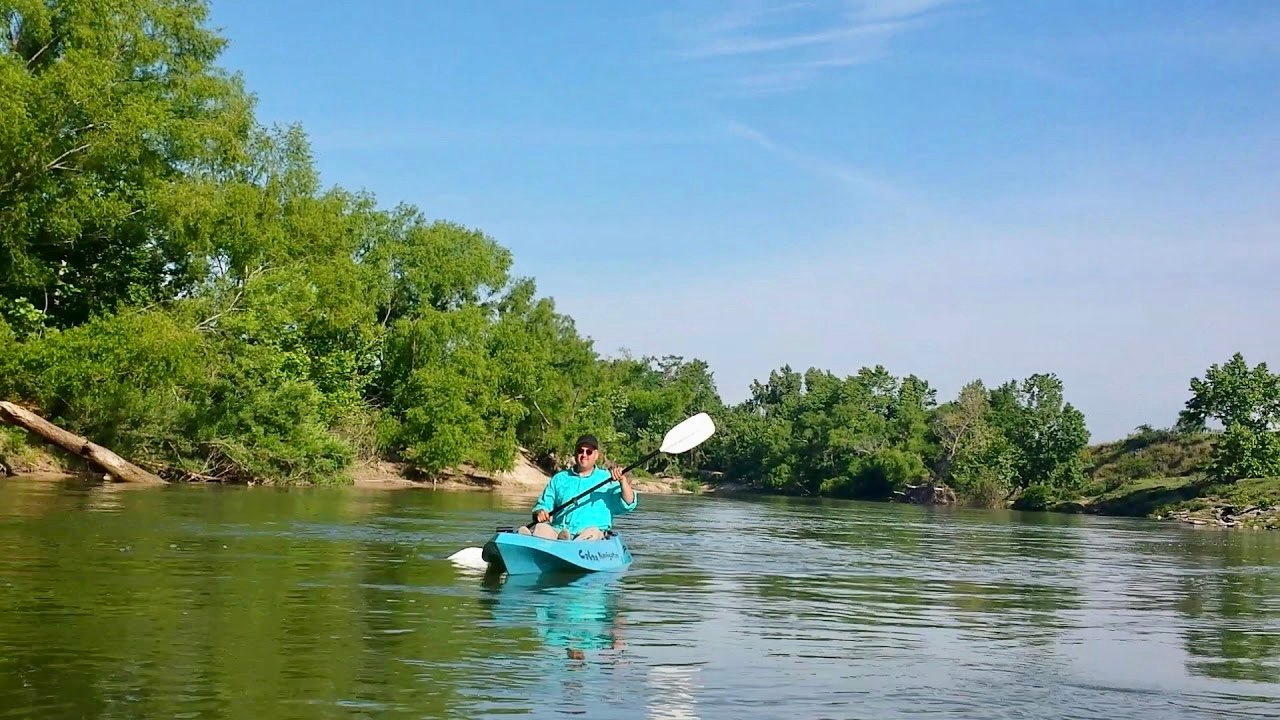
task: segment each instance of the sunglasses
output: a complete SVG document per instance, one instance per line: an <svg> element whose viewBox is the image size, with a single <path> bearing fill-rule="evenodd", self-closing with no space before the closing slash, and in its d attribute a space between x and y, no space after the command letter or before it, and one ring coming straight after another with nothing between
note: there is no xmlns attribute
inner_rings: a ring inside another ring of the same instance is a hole
<svg viewBox="0 0 1280 720"><path fill-rule="evenodd" d="M595 449L586 447L581 447L576 449L575 454L579 456L584 455L590 455L595 453L597 451Z"/></svg>

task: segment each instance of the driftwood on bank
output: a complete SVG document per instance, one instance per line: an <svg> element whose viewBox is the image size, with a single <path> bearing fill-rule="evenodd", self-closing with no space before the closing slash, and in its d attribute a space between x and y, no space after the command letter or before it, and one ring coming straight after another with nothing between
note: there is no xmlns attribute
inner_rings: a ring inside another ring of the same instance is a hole
<svg viewBox="0 0 1280 720"><path fill-rule="evenodd" d="M894 491L892 499L894 501L925 505L954 505L958 501L955 492L945 485L931 482L926 482L921 484L908 486L905 492L901 491Z"/></svg>
<svg viewBox="0 0 1280 720"><path fill-rule="evenodd" d="M21 428L86 460L115 480L138 483L165 484L163 479L125 460L106 448L54 425L35 414L13 403L0 401L0 419Z"/></svg>

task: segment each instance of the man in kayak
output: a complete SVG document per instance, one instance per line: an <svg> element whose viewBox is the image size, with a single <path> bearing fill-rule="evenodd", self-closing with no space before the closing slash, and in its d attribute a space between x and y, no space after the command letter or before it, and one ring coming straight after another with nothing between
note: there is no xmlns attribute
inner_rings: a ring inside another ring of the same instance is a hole
<svg viewBox="0 0 1280 720"><path fill-rule="evenodd" d="M616 465L607 470L596 466L600 454L596 438L591 435L582 435L575 444L575 463L573 468L562 470L553 476L533 507L533 518L536 523L532 531L523 526L518 528L519 533L551 539L597 540L605 538L605 533L611 529L614 515L630 512L637 506L637 496L629 480ZM552 518L549 511L611 477L615 482L598 488Z"/></svg>

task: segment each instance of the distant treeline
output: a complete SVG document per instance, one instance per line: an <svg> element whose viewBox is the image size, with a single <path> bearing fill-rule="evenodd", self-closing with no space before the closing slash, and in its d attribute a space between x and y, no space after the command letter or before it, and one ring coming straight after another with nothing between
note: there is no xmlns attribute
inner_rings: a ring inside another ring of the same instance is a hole
<svg viewBox="0 0 1280 720"><path fill-rule="evenodd" d="M706 364L696 358L603 358L529 278L511 276L511 253L479 230L427 217L410 205L383 208L368 193L321 187L308 142L299 127L262 127L241 81L215 65L226 42L208 28L207 4L195 0L12 3L3 13L8 38L0 44L0 274L0 398L14 400L172 479L283 482L341 482L357 459L387 458L432 474L464 462L491 469L511 466L520 446L545 459L565 451L575 435L590 430L623 461L655 448L667 428L696 411L712 412L722 429L708 444L686 456L656 460L651 470L715 474L778 492L878 498L916 482L938 479L979 502L994 504L1015 495L1031 507L1071 494L1085 483L1087 428L1054 374L1039 374L989 389L975 381L942 405L926 381L874 367L844 379L820 370L778 369L740 405L725 407ZM1280 401L1227 427L1226 443L1245 463L1214 465L1225 475L1277 471L1276 419ZM1185 430L1240 404L1208 397L1184 418ZM1274 376L1239 361L1233 369L1276 393ZM17 436L0 433L0 453Z"/></svg>

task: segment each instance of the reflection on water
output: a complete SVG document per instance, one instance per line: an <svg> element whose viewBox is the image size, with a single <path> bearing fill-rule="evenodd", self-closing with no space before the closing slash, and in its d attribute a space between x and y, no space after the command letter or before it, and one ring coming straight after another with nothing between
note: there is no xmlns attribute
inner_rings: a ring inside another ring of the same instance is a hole
<svg viewBox="0 0 1280 720"><path fill-rule="evenodd" d="M1275 571L1274 550L1268 536L1250 531L1237 541L1225 544L1215 543L1212 551L1204 545L1184 549L1181 554L1207 570L1186 574L1179 581L1180 600L1177 604L1178 611L1195 624L1187 630L1185 645L1193 672L1219 678L1274 682L1280 673L1280 628L1256 628L1253 619L1260 617L1280 617L1280 574Z"/></svg>
<svg viewBox="0 0 1280 720"><path fill-rule="evenodd" d="M1280 717L1280 533L1205 531L1133 520L804 500L652 497L622 527L637 561L622 574L487 577L454 567L443 558L525 513L529 499L476 493L197 487L126 489L63 481L9 481L0 489L0 717L171 718L590 716L594 718L963 717L1002 718L1241 718Z"/></svg>
<svg viewBox="0 0 1280 720"><path fill-rule="evenodd" d="M553 573L538 575L511 575L490 573L485 575L482 584L486 591L481 597L481 603L490 609L495 627L533 627L546 646L564 649L566 657L585 661L588 650L623 650L625 638L623 615L619 614L617 597L621 573Z"/></svg>

